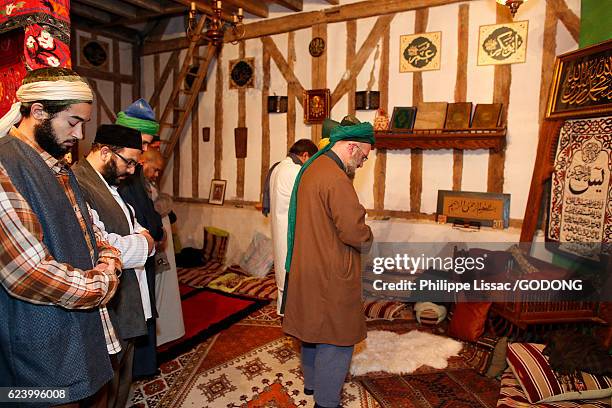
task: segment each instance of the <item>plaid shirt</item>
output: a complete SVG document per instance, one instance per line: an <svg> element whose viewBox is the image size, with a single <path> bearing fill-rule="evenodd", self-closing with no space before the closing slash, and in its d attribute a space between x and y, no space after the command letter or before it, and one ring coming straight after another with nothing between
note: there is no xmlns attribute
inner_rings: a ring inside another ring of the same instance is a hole
<svg viewBox="0 0 612 408"><path fill-rule="evenodd" d="M121 348L111 322L105 305L113 296L119 282L115 274L110 275L94 270L81 270L55 260L43 243L43 230L38 218L25 200L12 183L4 167L0 164L0 283L12 296L31 303L46 305L57 305L70 309L86 309L99 307L106 341L109 354L119 353ZM10 134L18 138L36 150L55 175L57 180L64 189L82 229L93 261L94 252L84 218L77 204L74 193L69 183L68 173L65 165L34 144L13 128ZM93 229L100 259L114 259L118 269L121 269L120 252L101 238L102 234L99 227L93 223Z"/></svg>

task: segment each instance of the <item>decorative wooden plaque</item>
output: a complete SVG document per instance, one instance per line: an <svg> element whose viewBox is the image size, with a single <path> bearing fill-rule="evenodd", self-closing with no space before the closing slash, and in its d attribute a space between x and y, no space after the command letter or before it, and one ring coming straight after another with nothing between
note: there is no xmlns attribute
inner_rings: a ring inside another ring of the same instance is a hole
<svg viewBox="0 0 612 408"><path fill-rule="evenodd" d="M459 221L466 222L475 221L484 226L490 226L507 228L509 225L510 194L505 194L455 191L447 190L439 190L438 194L437 209L438 219L445 219L445 222L454 222Z"/></svg>

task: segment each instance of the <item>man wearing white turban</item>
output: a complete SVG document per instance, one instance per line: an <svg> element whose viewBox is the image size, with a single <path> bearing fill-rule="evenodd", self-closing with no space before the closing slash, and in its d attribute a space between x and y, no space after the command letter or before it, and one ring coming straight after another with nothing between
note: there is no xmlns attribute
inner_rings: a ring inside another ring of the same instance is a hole
<svg viewBox="0 0 612 408"><path fill-rule="evenodd" d="M17 93L18 101L0 121L0 282L0 387L41 387L65 390L54 400L40 401L44 406L61 403L67 406L96 405L96 401L88 401L113 375L109 354L119 353L120 346L105 306L115 293L121 266L120 253L103 239L103 233L92 221L91 214L72 173L61 159L83 135L82 126L90 117L93 96L88 84L74 72L63 68L44 68L28 73Z"/></svg>

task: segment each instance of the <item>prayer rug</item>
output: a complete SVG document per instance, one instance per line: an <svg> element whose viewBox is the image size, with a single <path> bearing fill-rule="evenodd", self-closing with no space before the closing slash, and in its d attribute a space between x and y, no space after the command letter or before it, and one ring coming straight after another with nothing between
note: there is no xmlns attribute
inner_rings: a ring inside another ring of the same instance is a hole
<svg viewBox="0 0 612 408"><path fill-rule="evenodd" d="M548 228L548 238L562 243L561 250L598 261L602 243L609 245L605 252L609 252L612 241L612 225L609 221L612 217L612 184L611 180L612 164L612 117L596 118L565 121L560 133L552 179L550 216Z"/></svg>
<svg viewBox="0 0 612 408"><path fill-rule="evenodd" d="M175 341L165 344L158 349L160 361L167 361L192 348L200 342L243 318L249 314L265 305L265 302L219 293L206 289L181 289L183 317L185 325L185 335Z"/></svg>
<svg viewBox="0 0 612 408"><path fill-rule="evenodd" d="M370 377L361 379L361 383L372 395L383 408L394 408L398 407L407 408L495 408L499 393L500 385L498 381L481 376L471 369L463 369L459 370L450 370L424 374Z"/></svg>

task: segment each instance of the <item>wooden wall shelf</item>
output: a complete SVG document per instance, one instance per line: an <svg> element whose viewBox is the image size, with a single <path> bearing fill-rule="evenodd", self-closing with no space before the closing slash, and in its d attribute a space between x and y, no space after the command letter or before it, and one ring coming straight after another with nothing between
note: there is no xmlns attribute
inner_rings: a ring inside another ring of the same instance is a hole
<svg viewBox="0 0 612 408"><path fill-rule="evenodd" d="M502 150L505 146L506 138L506 126L492 129L458 129L454 130L444 129L401 131L375 131L376 142L375 148L394 150L395 149L458 149L462 150L491 149L498 151Z"/></svg>

